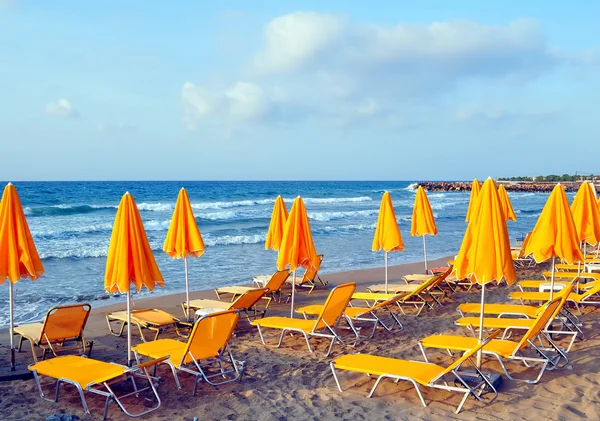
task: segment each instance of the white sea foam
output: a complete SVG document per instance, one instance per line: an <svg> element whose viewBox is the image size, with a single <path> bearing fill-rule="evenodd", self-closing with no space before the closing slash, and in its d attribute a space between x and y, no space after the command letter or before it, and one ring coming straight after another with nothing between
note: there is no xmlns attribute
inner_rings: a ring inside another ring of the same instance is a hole
<svg viewBox="0 0 600 421"><path fill-rule="evenodd" d="M348 211L319 212L308 212L308 217L313 220L323 222L334 220L349 218L364 217L372 216L378 214L378 209L370 209L372 210Z"/></svg>
<svg viewBox="0 0 600 421"><path fill-rule="evenodd" d="M171 220L165 220L161 221L155 220L151 220L144 223L144 226L147 231L161 231L168 230L170 225Z"/></svg>
<svg viewBox="0 0 600 421"><path fill-rule="evenodd" d="M366 196L362 196L358 197L336 198L303 198L304 203L323 204L339 203L358 202L364 202L374 200L370 197ZM286 199L286 201L292 201L292 199Z"/></svg>
<svg viewBox="0 0 600 421"><path fill-rule="evenodd" d="M418 183L412 183L408 185L404 190L412 191L416 191L418 187Z"/></svg>
<svg viewBox="0 0 600 421"><path fill-rule="evenodd" d="M265 241L266 235L260 235L244 235L232 236L230 235L215 237L214 238L210 237L204 239L205 245L209 246L226 245L258 244Z"/></svg>
<svg viewBox="0 0 600 421"><path fill-rule="evenodd" d="M31 229L32 236L37 237L46 237L59 236L64 235L64 236L80 234L87 234L97 232L107 231L112 229L112 223L102 223L98 224L95 224L77 227L71 226L65 229Z"/></svg>
<svg viewBox="0 0 600 421"><path fill-rule="evenodd" d="M174 205L169 203L149 203L141 202L143 203L138 203L137 206L140 211L145 211L164 212L171 211L174 209Z"/></svg>
<svg viewBox="0 0 600 421"><path fill-rule="evenodd" d="M374 230L376 227L376 222L371 224L352 224L340 226L327 226L323 228L323 231L330 232L346 232L351 231Z"/></svg>

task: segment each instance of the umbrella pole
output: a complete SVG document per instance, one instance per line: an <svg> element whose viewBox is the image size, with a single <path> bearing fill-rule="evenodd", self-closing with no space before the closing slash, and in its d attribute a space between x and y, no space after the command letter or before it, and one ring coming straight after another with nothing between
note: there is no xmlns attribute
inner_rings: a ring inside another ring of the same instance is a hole
<svg viewBox="0 0 600 421"><path fill-rule="evenodd" d="M581 264L582 264L580 260L578 263L578 269L577 274L578 278L580 277L581 273ZM585 260L585 250L584 252L584 262ZM585 244L586 244L584 241L584 251L585 249Z"/></svg>
<svg viewBox="0 0 600 421"><path fill-rule="evenodd" d="M131 294L130 289L128 289L127 294L127 344L128 348L127 349L127 365L131 367L131 316L130 301Z"/></svg>
<svg viewBox="0 0 600 421"><path fill-rule="evenodd" d="M10 370L15 372L15 356L14 343L13 330L14 326L13 309L13 284L11 280L8 280L9 284L9 325L10 347Z"/></svg>
<svg viewBox="0 0 600 421"><path fill-rule="evenodd" d="M484 314L485 292L485 282L482 286L481 304L480 315L479 337L478 339L480 344L482 342L483 334L483 325ZM479 350L477 354L477 366L481 368L482 350Z"/></svg>
<svg viewBox="0 0 600 421"><path fill-rule="evenodd" d="M289 317L293 318L294 316L294 308L295 290L296 274L296 270L294 270L293 273L292 289L291 300L291 316Z"/></svg>
<svg viewBox="0 0 600 421"><path fill-rule="evenodd" d="M425 274L429 273L428 272L427 258L426 243L426 235L423 235L424 254L424 260L425 270Z"/></svg>
<svg viewBox="0 0 600 421"><path fill-rule="evenodd" d="M555 277L554 275L555 269L555 256L552 257L551 277L551 281L550 300L554 299L553 298L554 288Z"/></svg>
<svg viewBox="0 0 600 421"><path fill-rule="evenodd" d="M386 250L385 255L385 292L387 295L388 291L388 253Z"/></svg>
<svg viewBox="0 0 600 421"><path fill-rule="evenodd" d="M188 321L190 320L189 315L189 301L190 303L189 296L189 290L188 269L188 264L187 257L188 256L184 257L185 276L186 288L186 317Z"/></svg>

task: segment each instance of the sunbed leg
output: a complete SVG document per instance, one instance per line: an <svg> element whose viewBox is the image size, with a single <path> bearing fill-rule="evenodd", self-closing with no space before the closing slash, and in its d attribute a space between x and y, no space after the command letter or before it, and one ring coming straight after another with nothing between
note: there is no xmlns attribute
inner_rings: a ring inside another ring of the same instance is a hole
<svg viewBox="0 0 600 421"><path fill-rule="evenodd" d="M108 412L109 405L111 400L112 400L110 396L107 396L104 408L103 421L106 420Z"/></svg>
<svg viewBox="0 0 600 421"><path fill-rule="evenodd" d="M330 362L330 368L331 368L334 379L340 392L343 392L343 390L337 377L337 376L333 362Z"/></svg>
<svg viewBox="0 0 600 421"><path fill-rule="evenodd" d="M177 371L173 363L167 360L168 361L165 361L170 367L172 371L176 385L178 390L181 390L181 386L178 378Z"/></svg>
<svg viewBox="0 0 600 421"><path fill-rule="evenodd" d="M333 337L330 344L327 352L325 356L329 356L329 354L330 354L334 343L336 338L334 337ZM308 337L307 339L307 344L308 342Z"/></svg>
<svg viewBox="0 0 600 421"><path fill-rule="evenodd" d="M258 330L259 336L263 345L267 346L267 345L264 339L260 325L261 324L257 324L257 328Z"/></svg>
<svg viewBox="0 0 600 421"><path fill-rule="evenodd" d="M454 411L456 415L457 414L458 414L464 405L467 399L471 392L469 389L464 395L456 410Z"/></svg>
<svg viewBox="0 0 600 421"><path fill-rule="evenodd" d="M420 341L419 340L418 344L420 348L425 361L425 362L429 363L428 359L426 355L425 350Z"/></svg>
<svg viewBox="0 0 600 421"><path fill-rule="evenodd" d="M413 379L406 379L412 382L415 389L424 407L427 407L427 404L423 396L419 386Z"/></svg>
<svg viewBox="0 0 600 421"><path fill-rule="evenodd" d="M312 354L313 351L310 345L308 336L307 336L306 332L302 332L306 341L309 352L311 352ZM331 344L328 353L325 355L328 356L330 351L331 351Z"/></svg>
<svg viewBox="0 0 600 421"><path fill-rule="evenodd" d="M386 376L383 375L379 376L369 394L367 397L370 398L372 397L376 389L381 381L381 380Z"/></svg>

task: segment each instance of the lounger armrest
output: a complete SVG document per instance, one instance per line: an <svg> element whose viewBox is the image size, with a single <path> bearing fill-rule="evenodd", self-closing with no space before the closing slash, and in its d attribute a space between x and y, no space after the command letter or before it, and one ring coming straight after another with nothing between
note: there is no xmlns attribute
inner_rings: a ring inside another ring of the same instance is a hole
<svg viewBox="0 0 600 421"><path fill-rule="evenodd" d="M170 356L169 355L154 359L138 364L130 369L126 370L126 372L130 372L135 371L139 369L149 368L154 366L170 358Z"/></svg>

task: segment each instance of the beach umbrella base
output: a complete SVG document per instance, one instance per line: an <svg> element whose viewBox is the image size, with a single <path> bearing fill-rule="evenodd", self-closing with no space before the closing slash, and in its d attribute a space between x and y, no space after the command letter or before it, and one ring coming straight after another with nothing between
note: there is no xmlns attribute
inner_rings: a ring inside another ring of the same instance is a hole
<svg viewBox="0 0 600 421"><path fill-rule="evenodd" d="M10 364L6 360L2 360L0 366L0 382L6 381L21 380L26 380L33 379L33 374L28 368L28 364L17 362L14 368L11 368Z"/></svg>
<svg viewBox="0 0 600 421"><path fill-rule="evenodd" d="M462 370L458 372L460 376L465 382L470 387L475 389L481 385L482 380L479 374L474 370ZM496 373L482 372L487 379L493 386L497 391L502 384L503 380L501 375ZM486 383L485 388L487 391L491 391L488 385Z"/></svg>

